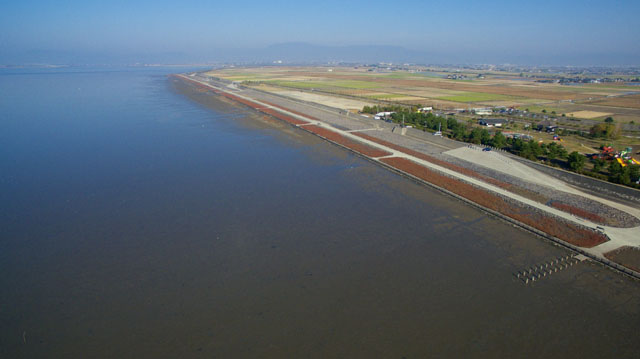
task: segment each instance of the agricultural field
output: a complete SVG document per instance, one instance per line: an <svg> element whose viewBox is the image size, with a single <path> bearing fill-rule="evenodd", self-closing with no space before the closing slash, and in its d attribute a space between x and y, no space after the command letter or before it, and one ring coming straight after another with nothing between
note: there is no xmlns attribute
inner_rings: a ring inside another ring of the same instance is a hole
<svg viewBox="0 0 640 359"><path fill-rule="evenodd" d="M551 74L525 74L521 77L519 73L428 67L407 71L364 66L358 67L332 67L328 66L302 67L267 66L228 68L210 71L208 75L271 91L296 91L323 95L315 98L327 105L341 103L330 98L339 98L359 101L365 103L433 106L438 109L446 111L476 107L511 107L545 116L573 118L573 128L586 130L596 122L611 116L619 123L640 124L640 86L625 83L567 84L536 82L541 78L554 76ZM447 79L447 75L463 77L462 79ZM354 102L343 102L353 109ZM300 94L294 97L306 97Z"/></svg>
<svg viewBox="0 0 640 359"><path fill-rule="evenodd" d="M439 99L448 101L468 103L482 103L490 101L503 100L513 100L517 98L513 96L496 94L480 92L467 92L459 95L457 95L440 97Z"/></svg>
<svg viewBox="0 0 640 359"><path fill-rule="evenodd" d="M585 110L579 110L581 111L567 113L566 115L572 117L588 119L592 119L596 118L609 116L613 115L613 113L609 113L593 111Z"/></svg>
<svg viewBox="0 0 640 359"><path fill-rule="evenodd" d="M591 103L603 106L621 107L626 108L640 109L640 94L632 95L620 97L606 98L602 100L593 101ZM640 88L637 89L640 91Z"/></svg>

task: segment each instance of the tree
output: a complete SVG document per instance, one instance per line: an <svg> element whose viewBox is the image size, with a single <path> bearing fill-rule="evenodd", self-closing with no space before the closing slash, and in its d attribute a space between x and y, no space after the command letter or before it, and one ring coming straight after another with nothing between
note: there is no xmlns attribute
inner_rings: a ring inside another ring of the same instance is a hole
<svg viewBox="0 0 640 359"><path fill-rule="evenodd" d="M584 166L586 157L576 151L574 151L568 155L568 164L571 169L576 172L580 173L582 170Z"/></svg>
<svg viewBox="0 0 640 359"><path fill-rule="evenodd" d="M614 121L615 120L611 117L606 117L608 118L605 118L604 122L609 123L613 123Z"/></svg>
<svg viewBox="0 0 640 359"><path fill-rule="evenodd" d="M619 181L621 184L628 185L631 183L631 175L629 166L623 168L619 178Z"/></svg>
<svg viewBox="0 0 640 359"><path fill-rule="evenodd" d="M619 137L621 132L620 127L615 125L611 123L600 123L595 125L590 128L590 133L592 137L600 137L610 139L614 139Z"/></svg>
<svg viewBox="0 0 640 359"><path fill-rule="evenodd" d="M453 138L457 139L458 140L462 140L466 137L466 133L465 126L461 124L454 120L456 124L452 123L447 123L448 128L451 130Z"/></svg>
<svg viewBox="0 0 640 359"><path fill-rule="evenodd" d="M506 139L502 132L496 132L491 142L492 146L501 149L506 146Z"/></svg>
<svg viewBox="0 0 640 359"><path fill-rule="evenodd" d="M527 145L526 146L529 150L525 149L525 150L528 155L524 157L526 157L532 160L536 160L538 157L542 155L544 151L540 144L534 141L528 141Z"/></svg>
<svg viewBox="0 0 640 359"><path fill-rule="evenodd" d="M605 163L606 162L602 159L600 158L596 158L592 160L594 166L593 169L594 172L600 172L603 167L604 167Z"/></svg>
<svg viewBox="0 0 640 359"><path fill-rule="evenodd" d="M610 180L614 182L618 182L618 179L620 174L622 170L622 166L616 161L612 161L608 167L608 171L610 176Z"/></svg>
<svg viewBox="0 0 640 359"><path fill-rule="evenodd" d="M564 146L560 145L558 147L557 154L558 158L565 159L569 158L568 157L568 152Z"/></svg>
<svg viewBox="0 0 640 359"><path fill-rule="evenodd" d="M566 159L568 155L568 153L566 149L561 145L555 142L551 143L546 146L547 154L548 158L552 160L558 158L562 159Z"/></svg>
<svg viewBox="0 0 640 359"><path fill-rule="evenodd" d="M474 128L469 135L469 142L476 144L480 144L482 141L482 130L479 128Z"/></svg>
<svg viewBox="0 0 640 359"><path fill-rule="evenodd" d="M522 155L522 153L525 147L525 143L519 138L515 139L510 139L513 152L514 152L519 155Z"/></svg>
<svg viewBox="0 0 640 359"><path fill-rule="evenodd" d="M631 182L632 181L638 181L636 180L640 179L640 165L632 165L628 166L629 170L629 174Z"/></svg>
<svg viewBox="0 0 640 359"><path fill-rule="evenodd" d="M487 130L486 129L482 129L481 134L481 143L484 145L489 145L491 142L491 136Z"/></svg>

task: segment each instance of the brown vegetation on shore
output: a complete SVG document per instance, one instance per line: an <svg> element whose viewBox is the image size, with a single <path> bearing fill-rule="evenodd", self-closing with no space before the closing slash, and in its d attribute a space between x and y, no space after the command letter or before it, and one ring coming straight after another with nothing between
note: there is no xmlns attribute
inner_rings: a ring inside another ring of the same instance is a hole
<svg viewBox="0 0 640 359"><path fill-rule="evenodd" d="M481 174L469 169L452 164L447 162L389 142L361 133L354 133L355 135L369 140L395 149L399 151L430 162L452 170L465 175L476 178L527 198L543 204L548 202L549 198L535 192L509 184ZM607 224L606 219L591 212L556 201L552 201L551 206L557 209L600 224Z"/></svg>
<svg viewBox="0 0 640 359"><path fill-rule="evenodd" d="M590 221L601 224L605 224L606 220L602 217L598 215L576 207L557 201L553 201L549 204L553 207L561 210L565 212L570 213L579 217L590 220Z"/></svg>
<svg viewBox="0 0 640 359"><path fill-rule="evenodd" d="M606 258L612 261L620 264L630 269L640 273L640 249L628 246L624 246L610 252L603 254Z"/></svg>
<svg viewBox="0 0 640 359"><path fill-rule="evenodd" d="M532 208L521 207L506 201L500 197L463 182L438 173L404 158L393 157L381 159L381 162L447 190L482 206L502 214L574 245L587 248L591 248L608 240L606 236L598 232L585 228L580 227L540 213Z"/></svg>
<svg viewBox="0 0 640 359"><path fill-rule="evenodd" d="M312 125L302 127L302 128L319 136L346 147L369 157L375 157L388 156L392 154L389 152L375 148L359 142L354 141L339 134L333 131L318 126Z"/></svg>

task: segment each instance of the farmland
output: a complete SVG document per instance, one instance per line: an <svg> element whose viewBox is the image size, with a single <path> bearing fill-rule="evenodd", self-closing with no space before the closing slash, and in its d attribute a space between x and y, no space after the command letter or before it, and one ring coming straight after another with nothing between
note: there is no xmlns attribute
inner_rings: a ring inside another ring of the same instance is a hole
<svg viewBox="0 0 640 359"><path fill-rule="evenodd" d="M367 66L350 67L330 66L297 67L268 66L256 67L223 68L208 72L209 76L233 81L265 91L298 98L313 98L320 103L331 106L341 104L341 108L352 111L361 110L357 106L362 103L375 104L394 104L410 106L431 106L441 111L468 109L476 107L508 107L525 111L526 116L510 117L517 122L527 123L558 119L558 124L579 131L588 131L590 127L608 117L623 125L624 132L637 137L640 133L640 87L630 82L584 83L556 84L550 79L557 78L559 74L539 73L521 73L493 70L476 70L439 67L419 67L398 69ZM462 118L471 119L473 114L460 114ZM611 78L611 74L602 77Z"/></svg>
<svg viewBox="0 0 640 359"><path fill-rule="evenodd" d="M483 103L488 101L501 100L513 100L517 98L517 97L505 95L488 93L478 92L466 92L460 95L448 96L440 97L439 99L456 102L473 103Z"/></svg>

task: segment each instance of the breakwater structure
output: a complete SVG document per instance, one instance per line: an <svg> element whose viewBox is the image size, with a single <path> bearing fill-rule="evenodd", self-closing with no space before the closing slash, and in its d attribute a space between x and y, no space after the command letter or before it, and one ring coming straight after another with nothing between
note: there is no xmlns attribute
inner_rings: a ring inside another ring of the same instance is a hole
<svg viewBox="0 0 640 359"><path fill-rule="evenodd" d="M570 211L560 206L542 203L523 195L500 181L389 140L384 140L370 134L375 128L352 130L333 125L325 119L283 105L274 99L258 98L251 92L235 85L217 81L197 73L185 75L171 75L175 78L191 84L199 91L213 93L285 122L299 129L315 135L351 151L366 159L419 182L437 189L520 227L543 237L559 245L634 278L640 279L640 273L630 266L621 265L607 258L606 254L622 247L640 247L640 226L629 228L621 228L603 225L578 216L575 211ZM616 208L640 219L640 209L619 204ZM610 200L589 197L608 205L616 205ZM532 282L534 277L528 277Z"/></svg>
<svg viewBox="0 0 640 359"><path fill-rule="evenodd" d="M524 269L518 271L513 275L524 284L532 284L537 281L541 280L561 271L565 270L586 259L586 256L579 254L580 255L573 256L569 255L558 257L542 263L538 263Z"/></svg>

